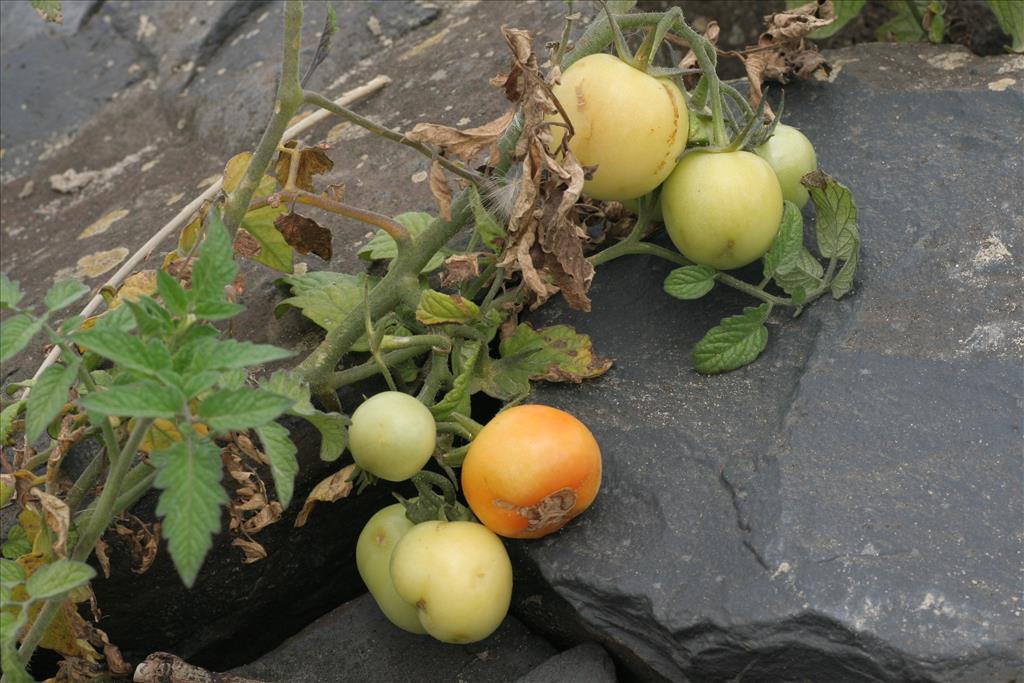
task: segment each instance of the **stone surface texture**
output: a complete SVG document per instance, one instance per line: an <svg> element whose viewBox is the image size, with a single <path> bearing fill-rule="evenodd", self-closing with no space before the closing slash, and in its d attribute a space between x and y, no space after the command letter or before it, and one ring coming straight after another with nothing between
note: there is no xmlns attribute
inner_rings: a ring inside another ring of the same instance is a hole
<svg viewBox="0 0 1024 683"><path fill-rule="evenodd" d="M669 265L640 256L604 265L594 282L592 314L576 314L554 303L532 316L532 323L572 323L617 363L608 376L581 386L540 388L534 399L571 410L593 429L605 453L604 489L593 509L553 538L509 545L517 565L515 616L484 649L439 650L426 639L384 647L400 636L360 599L335 612L245 671L282 680L334 680L337 667L358 668L390 657L394 681L409 672L402 657L421 648L442 680L515 681L555 652L523 631L531 628L560 649L595 640L612 655L625 681L1007 682L1020 678L1024 648L1021 407L1024 396L1022 141L1023 57L976 58L959 48L872 44L831 53L833 80L788 86L785 117L815 141L821 166L851 188L860 208L863 258L854 297L817 303L795 321L779 311L771 318L769 347L755 365L721 377L694 373L689 351L708 328L750 301L720 288L696 303L671 300L660 288ZM254 145L272 102L281 27L279 2L107 2L65 2L65 26L42 26L24 1L0 3L0 147L0 265L37 303L57 276L75 272L97 288L130 253L219 175L227 158ZM337 468L317 462L317 438L295 425L302 467L292 508L257 537L271 555L248 566L222 533L192 593L181 587L164 552L146 575L131 574L127 553L114 545L112 579L94 581L107 632L133 662L160 649L202 665L225 669L253 660L363 589L353 566L353 542L360 527L388 496L386 488L317 509L304 529L291 527L301 501L315 482ZM333 97L382 73L393 83L355 109L400 131L425 120L463 127L482 124L503 113L508 103L487 82L509 65L500 25L534 29L537 49L558 37L563 6L557 2L336 2L341 29L334 52L311 83ZM331 141L335 167L324 182L345 184L351 203L391 214L433 208L420 155L331 120L308 133L305 142ZM320 334L293 312L275 320L270 313L282 297L273 272L245 263L247 313L234 323L239 336L309 350ZM359 223L319 215L336 234L331 264L306 259L310 268L355 271L368 231ZM2 382L30 376L44 354L41 343L3 366ZM53 189L50 178L71 170L96 172L91 182L68 194ZM303 56L311 56L324 12L322 3L308 2ZM80 238L86 227L117 208L129 212L103 232ZM580 652L571 650L541 666L568 673ZM603 660L589 647L579 670Z"/></svg>

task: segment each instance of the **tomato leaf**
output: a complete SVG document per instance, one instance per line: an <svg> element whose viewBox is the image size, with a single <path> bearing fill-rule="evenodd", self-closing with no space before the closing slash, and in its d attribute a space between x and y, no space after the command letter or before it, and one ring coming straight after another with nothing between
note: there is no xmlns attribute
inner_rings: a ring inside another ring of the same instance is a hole
<svg viewBox="0 0 1024 683"><path fill-rule="evenodd" d="M1008 49L1013 52L1020 53L1024 52L1024 5L1013 0L988 0L988 4L1003 31L1012 37L1012 46Z"/></svg>
<svg viewBox="0 0 1024 683"><path fill-rule="evenodd" d="M32 388L27 400L25 430L26 435L31 442L39 437L54 418L58 416L68 399L68 393L77 375L80 359L76 358L68 367L57 364L48 367L40 376Z"/></svg>
<svg viewBox="0 0 1024 683"><path fill-rule="evenodd" d="M292 415L301 417L318 429L321 435L320 459L328 462L336 460L343 452L347 444L347 435L346 426L349 418L339 413L325 413L315 409L310 400L310 391L308 385L299 374L291 371L277 371L270 378L260 382L261 388L287 398L293 402L286 412Z"/></svg>
<svg viewBox="0 0 1024 683"><path fill-rule="evenodd" d="M287 205L275 206L266 206L251 210L244 215L241 226L258 244L258 249L240 249L241 253L248 258L284 273L292 273L294 250L276 226L274 221L288 213ZM244 236L241 244L246 244Z"/></svg>
<svg viewBox="0 0 1024 683"><path fill-rule="evenodd" d="M832 296L838 300L852 289L854 276L859 260L860 239L857 221L858 212L849 189L822 172L816 171L805 176L801 182L807 187L816 210L816 220L819 249L823 256L840 260L844 262L831 284Z"/></svg>
<svg viewBox="0 0 1024 683"><path fill-rule="evenodd" d="M320 459L326 462L337 460L345 449L347 444L347 435L346 426L349 418L341 414L332 412L328 413L317 411L308 415L301 416L313 425L320 431L321 437Z"/></svg>
<svg viewBox="0 0 1024 683"><path fill-rule="evenodd" d="M314 219L291 212L276 218L274 224L280 232L286 242L302 255L312 252L325 261L330 261L332 257L332 234L330 230L321 226Z"/></svg>
<svg viewBox="0 0 1024 683"><path fill-rule="evenodd" d="M803 217L796 205L787 200L784 205L784 211L779 230L769 250L763 257L763 273L765 278L772 278L776 272L787 269L800 258L801 251L803 244Z"/></svg>
<svg viewBox="0 0 1024 683"><path fill-rule="evenodd" d="M362 259L368 261L394 259L397 255L397 244L392 237L382 230L378 230L371 240L358 251L358 256ZM420 212L408 212L395 216L395 220L404 226L409 232L414 241L423 232L436 220L431 214ZM452 252L447 249L442 249L435 253L421 271L425 273L434 271L441 267L444 261Z"/></svg>
<svg viewBox="0 0 1024 683"><path fill-rule="evenodd" d="M274 167L274 174L281 186L285 186L289 178L289 172L293 154L299 154L298 169L295 185L300 188L310 192L314 192L313 176L329 172L335 165L326 152L328 148L322 144L311 147L306 147L298 151L280 152ZM285 142L285 147L291 150L295 150L298 143L294 141Z"/></svg>
<svg viewBox="0 0 1024 683"><path fill-rule="evenodd" d="M451 295L431 290L427 290L422 293L416 312L416 318L418 322L427 325L433 325L446 323L465 324L479 317L479 307L472 301L457 295Z"/></svg>
<svg viewBox="0 0 1024 683"><path fill-rule="evenodd" d="M469 413L469 399L473 392L472 381L482 345L478 340L471 340L461 345L457 352L452 354L453 368L456 374L452 387L441 400L430 409L436 420L441 420L451 415L452 412Z"/></svg>
<svg viewBox="0 0 1024 683"><path fill-rule="evenodd" d="M79 401L86 410L103 415L130 417L149 417L170 419L183 409L186 400L184 394L176 387L145 380L129 384L113 386L104 391L93 393L80 397Z"/></svg>
<svg viewBox="0 0 1024 683"><path fill-rule="evenodd" d="M612 366L612 361L594 354L591 340L587 335L578 333L572 327L565 325L557 325L536 330L527 323L521 323L512 336L502 340L499 346L500 359L484 358L480 371L474 382L474 391L480 390L495 398L506 401L521 397L529 392L531 380L543 380L553 382L578 382L604 374Z"/></svg>
<svg viewBox="0 0 1024 683"><path fill-rule="evenodd" d="M228 497L220 483L222 472L219 448L207 439L198 439L194 436L151 455L151 462L158 471L153 485L162 490L155 513L163 519L162 534L168 542L168 549L179 574L186 586L191 587L208 550L212 547L212 535L220 530L221 505L228 503Z"/></svg>
<svg viewBox="0 0 1024 683"><path fill-rule="evenodd" d="M5 275L0 272L0 310L4 310L15 307L22 299L24 295L20 288L18 283L12 281Z"/></svg>
<svg viewBox="0 0 1024 683"><path fill-rule="evenodd" d="M859 255L859 251L854 251L848 260L844 262L839 271L831 282L831 292L834 298L838 300L851 291L853 287L853 279L858 263Z"/></svg>
<svg viewBox="0 0 1024 683"><path fill-rule="evenodd" d="M303 315L325 330L330 330L337 326L362 303L364 295L364 284L369 276L364 274L356 275L319 271L300 276L291 276L283 278L278 282L289 285L294 296L284 300L275 308L275 315L281 316L288 306L299 308ZM365 335L352 348L356 351L367 351ZM377 282L377 278L369 278L370 288Z"/></svg>
<svg viewBox="0 0 1024 683"><path fill-rule="evenodd" d="M746 307L741 315L727 317L717 326L711 329L695 347L693 353L696 368L700 373L711 374L720 373L738 368L750 363L758 357L767 344L768 332L764 324L770 310L768 303L756 307Z"/></svg>
<svg viewBox="0 0 1024 683"><path fill-rule="evenodd" d="M693 265L673 269L665 279L663 286L666 293L676 298L686 300L698 299L712 290L715 284L716 270L709 266Z"/></svg>
<svg viewBox="0 0 1024 683"><path fill-rule="evenodd" d="M224 288L233 282L238 269L233 259L231 244L226 230L216 209L211 209L206 237L199 249L199 256L192 266L191 279L192 290L198 302L226 303Z"/></svg>
<svg viewBox="0 0 1024 683"><path fill-rule="evenodd" d="M40 319L35 319L25 314L18 314L8 318L0 323L0 361L6 361L25 348L36 334L42 329L44 321Z"/></svg>
<svg viewBox="0 0 1024 683"><path fill-rule="evenodd" d="M486 245L493 251L498 252L507 237L506 231L484 206L480 195L475 186L471 185L467 190L471 209L475 220L475 229L482 241Z"/></svg>
<svg viewBox="0 0 1024 683"><path fill-rule="evenodd" d="M267 424L289 408L293 402L288 398L265 391L242 387L222 389L206 398L199 407L197 413L199 419L209 425L212 430L219 432L239 431Z"/></svg>
<svg viewBox="0 0 1024 683"><path fill-rule="evenodd" d="M65 280L56 284L51 287L45 296L44 303L48 311L52 313L60 310L68 306L76 301L89 292L89 288L80 282L72 279L73 280Z"/></svg>
<svg viewBox="0 0 1024 683"><path fill-rule="evenodd" d="M157 284L158 292L167 308L173 315L181 317L187 313L190 299L189 294L174 277L162 270L157 272Z"/></svg>
<svg viewBox="0 0 1024 683"><path fill-rule="evenodd" d="M295 477L299 468L298 462L296 458L297 448L289 437L289 432L286 428L275 422L270 422L255 429L269 462L278 497L282 507L287 508L292 497Z"/></svg>
<svg viewBox="0 0 1024 683"><path fill-rule="evenodd" d="M61 559L49 564L43 565L34 571L25 584L26 591L30 597L36 600L41 600L61 595L85 584L95 576L95 570L86 563L67 559Z"/></svg>

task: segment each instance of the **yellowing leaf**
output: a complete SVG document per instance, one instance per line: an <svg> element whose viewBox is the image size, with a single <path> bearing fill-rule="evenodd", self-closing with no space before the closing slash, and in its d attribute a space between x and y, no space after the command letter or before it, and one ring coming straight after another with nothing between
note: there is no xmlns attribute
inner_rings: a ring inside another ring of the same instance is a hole
<svg viewBox="0 0 1024 683"><path fill-rule="evenodd" d="M85 228L78 237L79 240L106 232L114 223L131 213L127 210L119 209L108 213Z"/></svg>
<svg viewBox="0 0 1024 683"><path fill-rule="evenodd" d="M223 187L226 192L234 192L248 168L252 156L252 152L243 152L231 158L226 164L223 176Z"/></svg>
<svg viewBox="0 0 1024 683"><path fill-rule="evenodd" d="M157 292L156 270L146 270L132 274L126 278L109 305L109 309L117 308L125 301L136 301L143 296L151 296Z"/></svg>
<svg viewBox="0 0 1024 683"><path fill-rule="evenodd" d="M242 223L242 228L258 242L260 248L253 253L253 249L249 248L239 251L244 255L271 268L286 273L293 273L293 249L286 241L275 225L274 221L289 210L286 206L266 206L252 210L245 214Z"/></svg>

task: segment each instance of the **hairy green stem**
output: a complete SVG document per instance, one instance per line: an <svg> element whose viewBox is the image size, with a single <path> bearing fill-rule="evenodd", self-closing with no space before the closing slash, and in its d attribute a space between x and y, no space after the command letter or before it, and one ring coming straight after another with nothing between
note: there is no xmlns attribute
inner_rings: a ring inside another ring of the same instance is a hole
<svg viewBox="0 0 1024 683"><path fill-rule="evenodd" d="M475 438L484 427L484 426L467 416L457 412L452 412L449 417L452 422L456 423L468 433L470 439Z"/></svg>
<svg viewBox="0 0 1024 683"><path fill-rule="evenodd" d="M265 129L243 177L236 188L227 198L223 215L223 222L231 236L235 233L249 207L253 195L271 163L290 121L303 104L303 93L300 82L299 63L303 17L303 5L301 0L288 0L285 5L284 16L284 35L282 51L282 63L273 114Z"/></svg>
<svg viewBox="0 0 1024 683"><path fill-rule="evenodd" d="M381 349L385 351L394 351L403 349L418 348L428 348L437 347L450 349L451 345L451 339L445 335L435 334L425 334L421 335L401 336L385 335L381 341Z"/></svg>
<svg viewBox="0 0 1024 683"><path fill-rule="evenodd" d="M118 497L114 505L114 515L118 514L128 509L135 503L151 488L156 475L156 469L147 463L141 462L129 470L122 481L122 492ZM76 524L81 528L87 527L91 518L95 511L95 504L80 511L75 518Z"/></svg>
<svg viewBox="0 0 1024 683"><path fill-rule="evenodd" d="M107 454L104 449L93 458L74 483L65 500L71 514L74 514L88 493L96 483L107 466Z"/></svg>
<svg viewBox="0 0 1024 683"><path fill-rule="evenodd" d="M450 374L448 367L448 352L439 351L435 349L430 360L430 367L425 378L422 386L416 398L426 405L431 406L442 384L449 378Z"/></svg>
<svg viewBox="0 0 1024 683"><path fill-rule="evenodd" d="M381 367L374 359L367 362L332 374L327 384L327 388L335 390L348 385L370 378L381 372ZM400 363L417 357L428 351L430 347L424 346L416 346L386 353L382 357L385 365L392 367Z"/></svg>

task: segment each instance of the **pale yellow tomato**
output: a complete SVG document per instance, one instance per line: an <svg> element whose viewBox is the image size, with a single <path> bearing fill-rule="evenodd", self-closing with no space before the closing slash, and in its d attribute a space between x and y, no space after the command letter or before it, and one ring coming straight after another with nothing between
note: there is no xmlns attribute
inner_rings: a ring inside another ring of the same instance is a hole
<svg viewBox="0 0 1024 683"><path fill-rule="evenodd" d="M764 159L773 167L782 188L784 199L792 202L802 209L809 200L808 190L801 184L800 179L817 168L816 156L813 146L806 136L796 128L783 124L778 124L771 138L755 149L756 154Z"/></svg>

